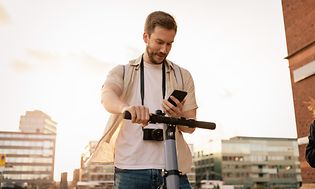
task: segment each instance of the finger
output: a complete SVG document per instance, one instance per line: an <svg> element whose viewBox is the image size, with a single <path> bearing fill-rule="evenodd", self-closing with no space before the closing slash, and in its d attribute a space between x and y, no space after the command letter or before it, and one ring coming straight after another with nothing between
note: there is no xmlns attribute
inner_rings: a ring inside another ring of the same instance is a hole
<svg viewBox="0 0 315 189"><path fill-rule="evenodd" d="M171 108L168 106L168 102L170 105L172 104L167 101L165 99L162 104L162 107L164 111L167 111Z"/></svg>
<svg viewBox="0 0 315 189"><path fill-rule="evenodd" d="M169 97L175 102L177 106L181 103L180 102L176 97L172 96Z"/></svg>
<svg viewBox="0 0 315 189"><path fill-rule="evenodd" d="M173 104L168 101L169 100L164 99L162 102L163 106L167 109L171 108L169 107L175 106Z"/></svg>
<svg viewBox="0 0 315 189"><path fill-rule="evenodd" d="M175 113L171 108L167 107L163 107L164 111L168 116L173 117L175 116Z"/></svg>
<svg viewBox="0 0 315 189"><path fill-rule="evenodd" d="M140 107L136 106L135 109L135 118L133 123L139 123L140 119L141 121L141 116Z"/></svg>
<svg viewBox="0 0 315 189"><path fill-rule="evenodd" d="M149 117L150 119L149 109L147 107L143 106L141 109L141 123L140 123L142 127L144 127L148 125Z"/></svg>
<svg viewBox="0 0 315 189"><path fill-rule="evenodd" d="M170 110L163 107L164 113L169 116L171 116L169 111Z"/></svg>
<svg viewBox="0 0 315 189"><path fill-rule="evenodd" d="M181 108L175 107L173 105L173 107L165 109L165 113L166 112L168 116L175 117L181 117L182 113L182 106Z"/></svg>
<svg viewBox="0 0 315 189"><path fill-rule="evenodd" d="M128 107L129 108L125 111L128 111L131 115L131 122L134 123L136 115L135 111L133 106L132 106Z"/></svg>
<svg viewBox="0 0 315 189"><path fill-rule="evenodd" d="M181 103L183 105L184 105L186 101L186 97Z"/></svg>
<svg viewBox="0 0 315 189"><path fill-rule="evenodd" d="M145 122L144 126L148 125L148 122L150 118L149 108L145 108Z"/></svg>
<svg viewBox="0 0 315 189"><path fill-rule="evenodd" d="M174 107L174 106L169 107L175 112L175 116L181 116L182 114L183 104L185 103L185 99L181 102L177 99L175 97L171 96L170 98L175 102L177 106Z"/></svg>
<svg viewBox="0 0 315 189"><path fill-rule="evenodd" d="M140 118L140 123L143 124L147 121L145 121L145 116L146 112L145 114L146 108L143 106L141 106L140 109L140 115L141 113Z"/></svg>
<svg viewBox="0 0 315 189"><path fill-rule="evenodd" d="M181 113L181 108L175 107L171 109L174 113L174 116L180 116L182 112Z"/></svg>

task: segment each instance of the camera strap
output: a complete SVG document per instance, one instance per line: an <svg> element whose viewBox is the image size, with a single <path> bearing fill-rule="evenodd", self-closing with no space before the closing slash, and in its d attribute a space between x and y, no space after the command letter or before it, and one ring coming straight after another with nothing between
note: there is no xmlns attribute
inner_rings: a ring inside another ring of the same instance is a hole
<svg viewBox="0 0 315 189"><path fill-rule="evenodd" d="M142 56L140 64L140 86L141 102L143 106L144 104L144 98L145 94L144 85L144 67L143 56ZM166 89L165 68L165 61L163 61L162 70L162 94L164 100L165 98Z"/></svg>

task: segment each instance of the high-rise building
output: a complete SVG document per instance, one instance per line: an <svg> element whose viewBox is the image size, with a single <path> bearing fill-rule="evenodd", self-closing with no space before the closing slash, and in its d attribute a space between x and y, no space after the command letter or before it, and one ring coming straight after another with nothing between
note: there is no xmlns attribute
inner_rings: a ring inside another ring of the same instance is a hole
<svg viewBox="0 0 315 189"><path fill-rule="evenodd" d="M309 127L313 119L315 119L315 43L315 0L282 0L282 5L288 54L286 58L289 62L289 65L294 104L296 123L297 133L299 145L299 150L302 174L303 185L308 185L315 181L315 169L309 166L305 159L305 149L308 142ZM309 187L311 188L315 188L315 184Z"/></svg>
<svg viewBox="0 0 315 189"><path fill-rule="evenodd" d="M302 180L301 177L301 171L300 169L298 147L296 139L284 138L271 138L249 137L234 137L228 140L222 140L222 176L224 184L233 185L235 189L266 188L276 188L280 189L295 188L299 188Z"/></svg>
<svg viewBox="0 0 315 189"><path fill-rule="evenodd" d="M5 183L27 183L28 185L41 186L47 186L53 183L54 167L55 147L55 143L56 135L54 134L35 133L13 132L0 131L0 154L6 154L6 165L3 174Z"/></svg>
<svg viewBox="0 0 315 189"><path fill-rule="evenodd" d="M43 112L38 110L33 110L35 111L27 111L25 115L20 116L20 123L19 127L22 132L24 132L49 133L56 134L56 124L58 124L49 117L51 116L49 116Z"/></svg>
<svg viewBox="0 0 315 189"><path fill-rule="evenodd" d="M0 131L0 154L5 154L6 158L5 167L3 173L4 179L4 183L10 184L15 183L19 183L25 186L26 184L31 187L40 188L46 188L52 185L54 181L53 177L54 175L54 164L56 137L56 123L46 114L38 110L33 111L27 111L25 116L21 116L20 125L20 132L16 132Z"/></svg>

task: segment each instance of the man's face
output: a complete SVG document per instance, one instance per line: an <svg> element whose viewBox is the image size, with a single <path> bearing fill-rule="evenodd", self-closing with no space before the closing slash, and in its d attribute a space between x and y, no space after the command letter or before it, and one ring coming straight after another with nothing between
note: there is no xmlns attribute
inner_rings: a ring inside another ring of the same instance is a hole
<svg viewBox="0 0 315 189"><path fill-rule="evenodd" d="M158 64L162 63L167 56L170 51L176 34L175 30L169 30L162 27L157 26L151 34L150 36L146 33L145 32L143 37L146 44L146 52L148 56L149 62L150 63L154 64Z"/></svg>

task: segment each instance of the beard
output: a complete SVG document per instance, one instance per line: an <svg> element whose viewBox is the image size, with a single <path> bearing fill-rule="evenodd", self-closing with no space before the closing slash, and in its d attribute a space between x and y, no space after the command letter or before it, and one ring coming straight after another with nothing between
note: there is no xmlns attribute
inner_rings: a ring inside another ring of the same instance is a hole
<svg viewBox="0 0 315 189"><path fill-rule="evenodd" d="M147 54L150 62L153 64L159 64L163 63L167 56L167 54L153 52L153 50L148 46L147 45L146 50ZM162 56L160 55L165 56L160 62L160 60L156 60L155 58L156 56L158 57ZM160 56L157 55L159 54Z"/></svg>

